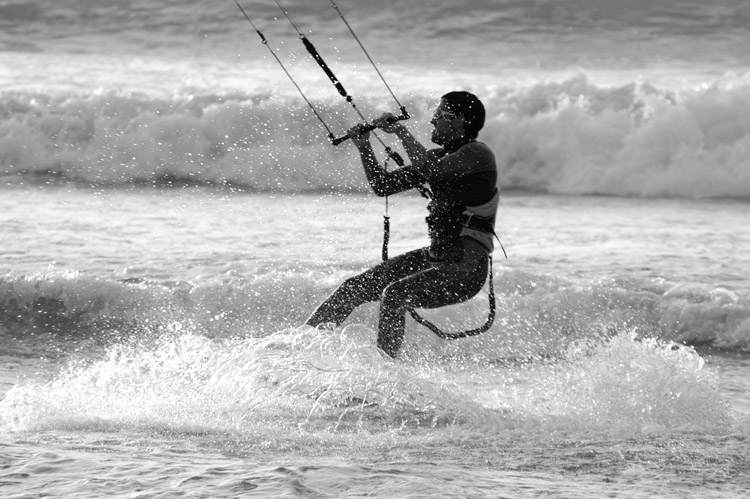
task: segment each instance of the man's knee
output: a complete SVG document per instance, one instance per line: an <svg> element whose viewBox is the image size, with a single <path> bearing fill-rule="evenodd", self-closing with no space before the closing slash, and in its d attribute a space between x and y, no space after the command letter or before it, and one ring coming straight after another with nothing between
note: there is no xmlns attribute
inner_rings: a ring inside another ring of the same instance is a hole
<svg viewBox="0 0 750 499"><path fill-rule="evenodd" d="M336 292L342 293L348 296L359 295L364 289L364 287L360 276L354 276L348 278L342 282Z"/></svg>
<svg viewBox="0 0 750 499"><path fill-rule="evenodd" d="M404 283L396 282L386 287L381 294L381 303L386 307L390 309L400 309L404 308L408 299L408 288L402 285Z"/></svg>
<svg viewBox="0 0 750 499"><path fill-rule="evenodd" d="M376 286L366 278L361 275L357 275L346 279L336 290L336 294L342 298L360 305L360 304L377 300L379 296Z"/></svg>

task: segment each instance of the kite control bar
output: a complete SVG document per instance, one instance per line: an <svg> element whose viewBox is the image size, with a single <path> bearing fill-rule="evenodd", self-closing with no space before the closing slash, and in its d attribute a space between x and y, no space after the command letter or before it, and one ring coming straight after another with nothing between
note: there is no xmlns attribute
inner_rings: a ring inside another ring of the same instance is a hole
<svg viewBox="0 0 750 499"><path fill-rule="evenodd" d="M392 117L388 119L388 123L396 123L394 122L405 120L410 118L410 116L403 107L402 109L402 114L399 116ZM347 135L345 135L340 137L332 139L332 145L336 146L342 143L351 137ZM361 130L362 133L369 132L378 128L378 125L370 124L366 124Z"/></svg>

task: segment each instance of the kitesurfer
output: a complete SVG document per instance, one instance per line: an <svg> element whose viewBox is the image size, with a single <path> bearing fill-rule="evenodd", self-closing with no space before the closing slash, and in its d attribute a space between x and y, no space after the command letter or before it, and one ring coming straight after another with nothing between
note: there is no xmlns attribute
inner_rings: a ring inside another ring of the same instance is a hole
<svg viewBox="0 0 750 499"><path fill-rule="evenodd" d="M433 126L431 141L441 147L427 150L400 122L394 122L390 114L386 113L371 124L399 138L412 164L387 172L380 164L374 153L367 128L363 124L351 128L347 133L359 151L368 183L379 197L427 186L432 195L426 220L430 239L430 246L399 255L345 281L311 315L305 324L315 327L327 324L340 325L359 305L380 300L377 346L390 356L395 358L403 342L406 311L411 308L436 308L463 302L473 297L482 289L488 273L488 263L494 247L494 226L499 198L495 158L489 147L476 139L485 122L485 107L475 95L464 91L455 91L444 95L430 122Z"/></svg>

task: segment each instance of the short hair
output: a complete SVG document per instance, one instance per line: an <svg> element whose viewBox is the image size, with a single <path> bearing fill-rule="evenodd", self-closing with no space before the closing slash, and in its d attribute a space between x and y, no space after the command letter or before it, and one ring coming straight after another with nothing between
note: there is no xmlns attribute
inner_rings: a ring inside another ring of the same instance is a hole
<svg viewBox="0 0 750 499"><path fill-rule="evenodd" d="M448 109L464 118L465 130L470 139L476 139L479 132L484 126L486 114L484 106L477 96L469 92L463 91L454 91L446 94L441 97Z"/></svg>

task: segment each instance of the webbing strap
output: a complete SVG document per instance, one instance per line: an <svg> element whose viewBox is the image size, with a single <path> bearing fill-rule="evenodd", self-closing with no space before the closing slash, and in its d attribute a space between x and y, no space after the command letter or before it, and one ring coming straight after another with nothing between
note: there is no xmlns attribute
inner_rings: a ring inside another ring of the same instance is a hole
<svg viewBox="0 0 750 499"><path fill-rule="evenodd" d="M492 255L489 255L489 291L488 295L489 305L489 314L485 323L481 326L477 328L459 332L452 333L444 332L434 324L418 314L413 307L409 307L408 310L411 316L415 321L431 330L435 334L442 339L451 340L474 336L478 335L488 330L493 325L496 311L496 300L494 291L493 278Z"/></svg>

